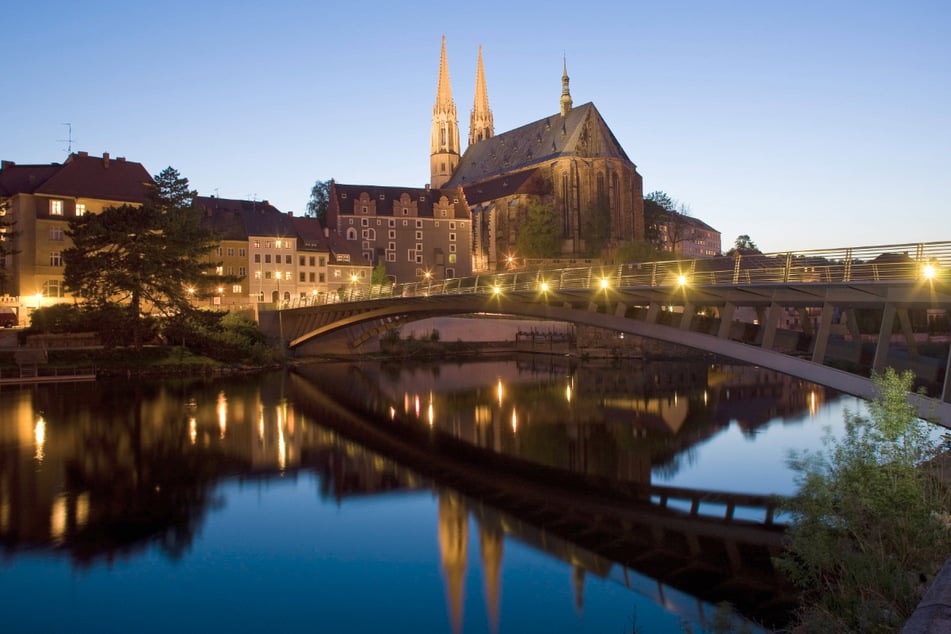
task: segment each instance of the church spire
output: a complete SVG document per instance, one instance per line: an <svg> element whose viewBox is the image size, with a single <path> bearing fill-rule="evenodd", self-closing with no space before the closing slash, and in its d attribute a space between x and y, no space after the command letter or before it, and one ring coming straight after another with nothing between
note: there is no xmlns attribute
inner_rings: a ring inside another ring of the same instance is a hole
<svg viewBox="0 0 951 634"><path fill-rule="evenodd" d="M460 155L460 148L457 115L452 96L446 52L445 36L443 36L440 59L440 65L436 99L433 109L433 118L431 138L431 187L438 188L445 184L458 164Z"/></svg>
<svg viewBox="0 0 951 634"><path fill-rule="evenodd" d="M566 58L564 58L563 64L562 87L562 93L560 101L560 114L565 117L572 107L572 101L569 89L569 78L567 73Z"/></svg>
<svg viewBox="0 0 951 634"><path fill-rule="evenodd" d="M485 82L482 52L481 44L478 50L477 72L476 81L474 103L470 119L469 146L494 136L494 126L492 113L489 104Z"/></svg>

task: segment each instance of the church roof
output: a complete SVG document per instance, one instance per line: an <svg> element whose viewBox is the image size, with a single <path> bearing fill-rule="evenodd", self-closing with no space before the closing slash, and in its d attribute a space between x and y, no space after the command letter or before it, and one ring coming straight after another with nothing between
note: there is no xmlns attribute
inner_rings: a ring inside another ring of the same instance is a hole
<svg viewBox="0 0 951 634"><path fill-rule="evenodd" d="M536 121L469 146L446 187L464 186L498 176L538 166L548 161L563 157L598 158L614 158L631 164L630 160L594 105L589 102L572 109L564 117L559 114L554 114Z"/></svg>

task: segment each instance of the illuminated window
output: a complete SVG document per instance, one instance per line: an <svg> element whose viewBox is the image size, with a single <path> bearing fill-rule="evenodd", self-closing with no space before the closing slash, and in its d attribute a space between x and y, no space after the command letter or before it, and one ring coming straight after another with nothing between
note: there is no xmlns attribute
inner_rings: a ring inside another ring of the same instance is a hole
<svg viewBox="0 0 951 634"><path fill-rule="evenodd" d="M86 215L86 205L83 203L77 203L75 206L75 215L78 217Z"/></svg>
<svg viewBox="0 0 951 634"><path fill-rule="evenodd" d="M255 271L254 276L255 279L257 280L261 280L262 278L262 272L260 271Z"/></svg>
<svg viewBox="0 0 951 634"><path fill-rule="evenodd" d="M239 284L233 285L232 290L233 294L241 294L242 292L242 286Z"/></svg>
<svg viewBox="0 0 951 634"><path fill-rule="evenodd" d="M64 296L63 286L60 280L48 280L43 283L42 288L42 294L46 297L52 297L60 298Z"/></svg>
<svg viewBox="0 0 951 634"><path fill-rule="evenodd" d="M49 200L49 211L50 215L61 216L63 215L63 200Z"/></svg>
<svg viewBox="0 0 951 634"><path fill-rule="evenodd" d="M222 266L217 266L215 269L215 273L220 276L224 274L224 267Z"/></svg>

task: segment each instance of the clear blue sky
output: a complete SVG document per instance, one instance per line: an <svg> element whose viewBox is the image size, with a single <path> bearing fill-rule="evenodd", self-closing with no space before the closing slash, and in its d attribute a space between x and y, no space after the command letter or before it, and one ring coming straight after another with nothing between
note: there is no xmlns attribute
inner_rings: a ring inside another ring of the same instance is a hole
<svg viewBox="0 0 951 634"><path fill-rule="evenodd" d="M487 87L498 133L558 112L562 55L566 54L574 103L594 102L643 176L645 192L662 190L722 233L725 250L739 234L748 234L766 251L951 240L951 2L939 1L659 2L380 2L108 2L34 2L9 3L3 12L4 45L0 65L5 94L0 105L0 158L21 163L57 163L65 158L66 121L72 124L73 149L137 160L153 175L171 164L203 195L267 199L284 211L303 212L313 182L331 178L347 183L420 186L428 181L429 138L441 35L446 34L451 80L463 138L467 137L478 45L483 44Z"/></svg>

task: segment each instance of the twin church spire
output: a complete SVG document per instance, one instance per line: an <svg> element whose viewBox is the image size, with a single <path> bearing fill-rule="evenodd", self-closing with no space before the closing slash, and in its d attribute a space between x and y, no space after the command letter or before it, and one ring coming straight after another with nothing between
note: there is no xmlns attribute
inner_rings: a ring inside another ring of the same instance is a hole
<svg viewBox="0 0 951 634"><path fill-rule="evenodd" d="M460 160L461 150L457 114L452 94L446 52L445 35L442 42L436 100L434 106L431 139L431 187L439 188L449 180ZM469 146L494 135L494 125L486 89L482 56L482 48L480 44L478 56L474 103L470 118Z"/></svg>
<svg viewBox="0 0 951 634"><path fill-rule="evenodd" d="M461 152L458 122L455 105L452 96L446 52L446 39L443 35L442 41L436 99L433 109L433 118L431 138L431 187L439 188L449 181L460 160ZM478 55L474 101L470 117L469 146L494 136L494 124L487 94L481 44L478 50ZM568 85L569 81L565 60L563 68L560 108L561 115L565 116L573 107Z"/></svg>

